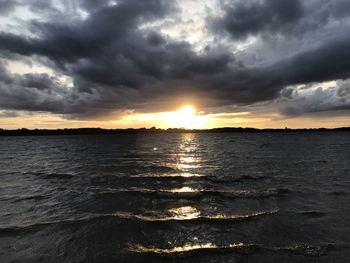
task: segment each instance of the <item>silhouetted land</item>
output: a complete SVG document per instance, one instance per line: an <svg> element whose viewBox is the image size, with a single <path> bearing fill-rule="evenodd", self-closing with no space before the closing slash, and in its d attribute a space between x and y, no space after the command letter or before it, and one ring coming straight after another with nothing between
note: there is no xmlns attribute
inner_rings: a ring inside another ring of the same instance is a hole
<svg viewBox="0 0 350 263"><path fill-rule="evenodd" d="M109 134L126 134L169 133L227 133L242 132L246 133L277 132L335 132L350 131L350 127L345 127L330 129L324 128L296 129L291 129L287 128L283 129L267 129L245 128L236 128L230 127L207 129L182 129L180 128L160 129L152 127L153 128L143 128L135 129L131 128L125 129L113 129L91 128L62 129L24 129L10 130L0 129L0 136L8 136L49 135L86 135Z"/></svg>

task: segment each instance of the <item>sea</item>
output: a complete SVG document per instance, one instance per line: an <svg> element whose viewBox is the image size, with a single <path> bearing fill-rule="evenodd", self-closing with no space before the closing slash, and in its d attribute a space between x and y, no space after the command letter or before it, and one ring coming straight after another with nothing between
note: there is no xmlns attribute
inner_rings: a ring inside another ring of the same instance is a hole
<svg viewBox="0 0 350 263"><path fill-rule="evenodd" d="M102 135L32 136L0 137L0 262L234 262L350 262L350 132L318 132L197 133L122 134Z"/></svg>

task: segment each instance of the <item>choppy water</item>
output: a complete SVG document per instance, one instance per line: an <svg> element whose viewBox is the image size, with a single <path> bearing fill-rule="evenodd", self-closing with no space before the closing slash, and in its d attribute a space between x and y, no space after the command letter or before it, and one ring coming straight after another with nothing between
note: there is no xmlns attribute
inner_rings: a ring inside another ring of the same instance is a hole
<svg viewBox="0 0 350 263"><path fill-rule="evenodd" d="M348 262L350 255L350 133L327 133L203 134L165 134L35 137L1 137L0 142L0 262L221 262Z"/></svg>

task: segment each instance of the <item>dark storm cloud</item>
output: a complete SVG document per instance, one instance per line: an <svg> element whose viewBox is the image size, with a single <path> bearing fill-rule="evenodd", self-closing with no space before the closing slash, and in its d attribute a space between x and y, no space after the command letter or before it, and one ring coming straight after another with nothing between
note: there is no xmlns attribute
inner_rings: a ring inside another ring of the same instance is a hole
<svg viewBox="0 0 350 263"><path fill-rule="evenodd" d="M144 25L164 19L178 11L172 1L152 0L143 1L133 0L123 0L112 6L109 1L66 1L72 10L84 9L88 14L86 19L69 18L62 12L44 2L36 2L37 8L54 13L54 19L45 21L33 19L30 24L31 35L27 36L6 32L0 32L0 56L10 60L14 55L41 60L55 72L69 77L73 83L71 87L54 75L33 73L21 75L12 74L6 70L4 66L0 67L0 108L37 111L45 111L69 115L71 117L88 117L108 114L115 111L129 108L146 110L156 104L165 107L175 98L181 96L192 96L205 105L210 98L210 106L240 105L272 100L280 96L292 99L294 92L283 88L293 85L348 78L350 74L350 36L339 34L330 38L325 37L319 45L311 45L288 56L276 57L273 63L246 66L231 50L216 48L209 46L201 52L195 52L193 46L187 42L173 39ZM290 34L319 28L328 21L342 21L347 18L345 10L350 7L345 1L311 1L306 5L303 1L290 0L282 1L276 0L250 1L231 1L224 16L214 22L217 32L228 32L231 37L242 39L249 35L276 34ZM309 17L310 12L317 15L313 18Z"/></svg>
<svg viewBox="0 0 350 263"><path fill-rule="evenodd" d="M292 88L288 87L284 89L282 89L280 93L282 98L285 98L290 99L294 98L295 95L297 95L297 91Z"/></svg>
<svg viewBox="0 0 350 263"><path fill-rule="evenodd" d="M207 90L212 90L214 95L222 100L226 100L237 103L252 103L272 99L277 97L282 89L287 86L313 82L319 82L350 77L350 50L347 48L350 44L350 39L347 35L346 37L328 42L314 50L302 52L290 58L281 60L269 66L265 66L246 68L242 68L238 67L231 71L227 71L212 77L203 76L201 85L205 85Z"/></svg>
<svg viewBox="0 0 350 263"><path fill-rule="evenodd" d="M34 88L40 90L52 90L54 89L52 88L56 86L58 81L57 82L56 78L44 73L45 74L24 74L19 80L20 87L21 86L27 88Z"/></svg>
<svg viewBox="0 0 350 263"><path fill-rule="evenodd" d="M262 1L252 0L247 0L245 1L229 1L225 5L225 14L223 18L214 22L214 27L219 30L225 30L231 34L235 38L245 38L246 36L264 32L264 31L277 32L288 30L303 14L303 9L299 0L266 0Z"/></svg>
<svg viewBox="0 0 350 263"><path fill-rule="evenodd" d="M350 96L350 80L346 81L340 84L338 89L337 90L337 95L342 98L349 96Z"/></svg>
<svg viewBox="0 0 350 263"><path fill-rule="evenodd" d="M9 73L0 63L0 108L6 109L19 110L40 111L44 111L58 113L65 110L65 104L62 98L67 99L64 95L65 88L59 86L59 83L52 77L50 77L46 74L34 74L16 75Z"/></svg>
<svg viewBox="0 0 350 263"><path fill-rule="evenodd" d="M92 0L80 0L80 3L81 5L85 10L93 12L101 8L102 7L107 6L110 1L108 0L98 0L100 1Z"/></svg>
<svg viewBox="0 0 350 263"><path fill-rule="evenodd" d="M288 97L289 101L284 105L282 106L281 111L284 115L289 116L298 116L311 113L320 113L324 116L332 116L333 112L335 111L348 113L350 109L350 79L343 81L337 81L335 85L327 88L317 87L317 85L313 85L307 89L299 88L299 91L291 87L287 88L293 92L292 96Z"/></svg>
<svg viewBox="0 0 350 263"><path fill-rule="evenodd" d="M323 27L329 23L338 21L344 18L348 18L350 10L350 2L346 0L315 0L311 1L291 0L251 0L241 1L230 0L222 2L224 13L223 17L209 20L214 31L227 32L234 39L241 39L250 36L262 35L266 37L273 35L295 36L299 37L303 34Z"/></svg>
<svg viewBox="0 0 350 263"><path fill-rule="evenodd" d="M336 95L336 90L333 88L324 89L320 88L311 93L306 96L297 97L293 102L283 106L281 109L281 111L284 115L293 117L313 113L321 113L324 115L332 116L334 111L344 111L349 112L350 108L350 95L345 98L341 98Z"/></svg>
<svg viewBox="0 0 350 263"><path fill-rule="evenodd" d="M80 105L67 106L62 108L62 112L69 108L68 112L79 113L92 110L104 112L111 110L112 106L117 109L129 107L142 98L151 97L147 92L152 87L166 88L166 83L173 81L189 81L197 75L207 74L211 75L227 71L229 64L233 59L230 54L219 52L208 52L204 55L197 55L188 43L167 40L158 33L138 30L139 23L163 17L169 10L174 10L172 5L167 1L152 1L124 1L115 6L105 6L91 14L87 20L73 25L58 23L45 23L33 22L32 28L41 37L29 38L7 33L0 34L0 47L4 56L8 53L14 53L26 56L38 55L46 57L55 63L57 69L73 77L76 89L73 95L80 98L85 96L85 92L93 95L89 102L85 101ZM39 85L38 81L40 77L36 77L35 85L37 89L47 87L47 79L42 79L43 84ZM27 85L30 80L24 79ZM34 86L32 80L29 86Z"/></svg>
<svg viewBox="0 0 350 263"><path fill-rule="evenodd" d="M13 11L16 6L17 6L18 2L14 0L0 0L0 15L3 15L9 13L11 11Z"/></svg>
<svg viewBox="0 0 350 263"><path fill-rule="evenodd" d="M34 12L38 12L49 11L52 13L49 15L54 15L54 13L59 11L57 9L53 8L52 1L44 0L27 1L25 0L0 0L0 16L6 16L11 15L14 10L18 7L27 7Z"/></svg>
<svg viewBox="0 0 350 263"><path fill-rule="evenodd" d="M86 21L81 21L74 24L65 24L64 21L43 22L33 21L31 30L41 37L35 38L27 38L17 35L4 33L0 35L0 46L6 51L15 52L22 55L31 55L35 54L45 56L58 63L70 63L82 58L90 58L95 55L98 56L109 55L114 51L118 52L118 42L127 42L127 39L123 40L122 38L128 38L136 28L140 22L145 22L154 18L163 17L170 6L162 1L142 1L130 0L122 2L116 6L104 7L92 13Z"/></svg>

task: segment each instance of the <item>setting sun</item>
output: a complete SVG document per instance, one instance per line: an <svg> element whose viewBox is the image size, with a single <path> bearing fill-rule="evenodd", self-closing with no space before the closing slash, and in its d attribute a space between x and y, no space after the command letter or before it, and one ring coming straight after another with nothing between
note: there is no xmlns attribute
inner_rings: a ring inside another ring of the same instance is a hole
<svg viewBox="0 0 350 263"><path fill-rule="evenodd" d="M185 106L181 108L176 112L180 114L179 115L189 116L193 116L196 112L196 110L193 106L189 105Z"/></svg>
<svg viewBox="0 0 350 263"><path fill-rule="evenodd" d="M169 127L175 128L179 128L194 129L203 128L205 125L206 120L204 116L197 115L197 111L194 107L190 105L187 105L182 107L178 110L173 112L165 112L160 114L160 119L166 123Z"/></svg>
<svg viewBox="0 0 350 263"><path fill-rule="evenodd" d="M197 109L191 105L185 105L175 111L171 111L154 113L132 114L124 118L120 121L118 121L119 126L121 124L130 125L130 123L134 123L141 127L144 126L149 126L147 127L155 126L159 128L174 128L197 129L202 129L207 127L209 120L208 115L199 114Z"/></svg>

